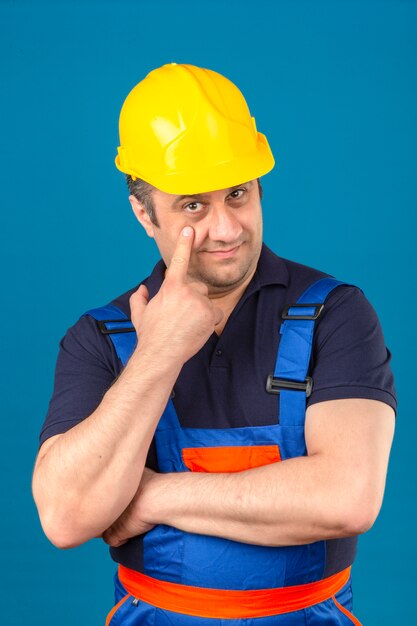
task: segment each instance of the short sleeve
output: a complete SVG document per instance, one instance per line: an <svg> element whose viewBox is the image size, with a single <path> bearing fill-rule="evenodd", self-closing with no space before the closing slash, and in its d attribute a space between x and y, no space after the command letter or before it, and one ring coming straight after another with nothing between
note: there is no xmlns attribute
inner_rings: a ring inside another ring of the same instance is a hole
<svg viewBox="0 0 417 626"><path fill-rule="evenodd" d="M61 341L55 371L54 387L47 414L40 435L40 444L53 435L62 434L90 415L100 403L104 395L121 371L121 365L107 339L100 332L94 319L89 316L84 316L73 326L69 329Z"/></svg>
<svg viewBox="0 0 417 626"><path fill-rule="evenodd" d="M339 286L329 297L325 305L324 313L317 324L313 346L311 373L313 380L313 390L307 405L327 400L347 398L363 398L379 400L388 404L396 411L397 405L393 374L391 368L391 354L386 346L378 317L374 309L361 290L355 287Z"/></svg>

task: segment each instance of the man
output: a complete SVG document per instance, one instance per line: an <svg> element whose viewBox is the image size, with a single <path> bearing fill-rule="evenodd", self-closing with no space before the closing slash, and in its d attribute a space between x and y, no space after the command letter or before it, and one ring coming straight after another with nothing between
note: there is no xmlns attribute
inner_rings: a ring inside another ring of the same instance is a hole
<svg viewBox="0 0 417 626"><path fill-rule="evenodd" d="M170 64L153 71L131 91L123 106L120 121L121 144L115 165L127 174L132 208L147 235L155 239L162 258L146 281L106 306L88 312L70 329L61 344L54 391L44 428L34 475L34 494L45 532L54 544L65 549L102 535L119 567L116 579L116 603L105 624L253 625L262 626L301 624L360 624L353 615L350 575L358 535L371 527L381 506L394 424L395 395L387 351L376 314L359 289L342 284L322 272L276 257L262 242L261 177L273 168L274 162L266 138L257 131L241 92L222 75L193 66Z"/></svg>

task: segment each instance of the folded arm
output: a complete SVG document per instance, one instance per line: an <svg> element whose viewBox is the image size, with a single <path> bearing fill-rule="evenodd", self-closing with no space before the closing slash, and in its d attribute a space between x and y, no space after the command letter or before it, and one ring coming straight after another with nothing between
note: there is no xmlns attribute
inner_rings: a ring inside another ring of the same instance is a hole
<svg viewBox="0 0 417 626"><path fill-rule="evenodd" d="M130 507L103 536L110 545L119 545L130 537L143 532L143 523L171 525L188 532L218 536L247 543L266 545L292 545L310 543L318 540L357 535L369 529L377 517L383 498L389 454L394 430L394 411L387 405L378 401L362 399L332 400L315 404L307 409L305 432L308 456L290 459L270 465L232 474L207 474L190 472L167 474L147 473Z"/></svg>
<svg viewBox="0 0 417 626"><path fill-rule="evenodd" d="M33 493L45 533L54 544L63 548L75 546L99 535L122 514L134 497L141 479L148 450L156 427L182 366L203 346L221 319L222 313L209 300L207 287L198 281L190 282L187 278L187 270L195 232L190 228L181 232L164 281L157 295L150 300L146 287L142 285L130 298L131 318L138 335L138 345L121 375L105 395L101 403L91 415L65 433L48 439L41 447L36 463L33 479Z"/></svg>

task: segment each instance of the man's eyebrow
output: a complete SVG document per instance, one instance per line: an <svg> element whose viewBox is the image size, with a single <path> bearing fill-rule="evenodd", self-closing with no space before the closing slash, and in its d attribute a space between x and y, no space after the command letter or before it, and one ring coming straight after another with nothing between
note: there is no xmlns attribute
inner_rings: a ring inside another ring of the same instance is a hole
<svg viewBox="0 0 417 626"><path fill-rule="evenodd" d="M198 200L202 200L208 195L204 193L200 193L198 194L187 194L178 196L174 199L173 204L174 205L175 205L181 201L188 198ZM246 186L252 183L252 181L248 181L236 185L225 190L228 194L229 193L234 190L239 188L244 185Z"/></svg>
<svg viewBox="0 0 417 626"><path fill-rule="evenodd" d="M187 195L183 195L177 196L173 202L173 204L176 204L181 201L187 198L200 200L204 198L205 196L205 194L185 194Z"/></svg>

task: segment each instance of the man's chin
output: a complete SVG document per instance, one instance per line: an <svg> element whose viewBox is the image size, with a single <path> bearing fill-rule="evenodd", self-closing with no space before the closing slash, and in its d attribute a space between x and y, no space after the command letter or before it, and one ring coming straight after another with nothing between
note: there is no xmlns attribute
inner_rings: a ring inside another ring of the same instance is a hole
<svg viewBox="0 0 417 626"><path fill-rule="evenodd" d="M211 272L197 272L194 277L199 281L203 282L208 288L211 293L219 293L223 291L229 291L240 286L244 282L247 277L249 272L249 267L246 271L234 272L229 273Z"/></svg>

